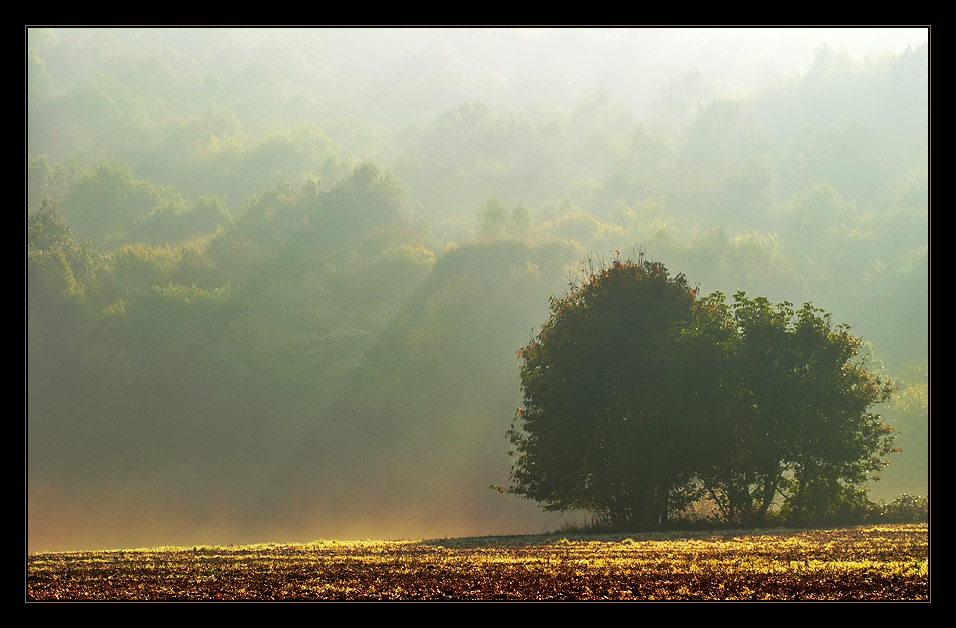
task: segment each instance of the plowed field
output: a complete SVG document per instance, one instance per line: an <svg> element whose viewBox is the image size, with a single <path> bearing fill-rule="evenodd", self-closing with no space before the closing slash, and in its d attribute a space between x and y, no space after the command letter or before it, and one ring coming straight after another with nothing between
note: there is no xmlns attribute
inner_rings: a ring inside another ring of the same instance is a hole
<svg viewBox="0 0 956 628"><path fill-rule="evenodd" d="M673 533L606 536L552 536L494 537L416 541L318 542L307 544L142 549L89 552L35 554L27 557L26 594L34 600L631 600L929 600L928 526L924 524L860 527L836 530L808 531Z"/></svg>

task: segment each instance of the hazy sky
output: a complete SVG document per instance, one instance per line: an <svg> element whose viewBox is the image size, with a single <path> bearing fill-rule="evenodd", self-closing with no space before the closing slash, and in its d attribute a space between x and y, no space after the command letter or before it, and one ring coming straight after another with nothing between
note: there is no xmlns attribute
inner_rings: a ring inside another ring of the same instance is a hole
<svg viewBox="0 0 956 628"><path fill-rule="evenodd" d="M889 51L900 52L910 45L914 47L928 40L928 28L601 28L597 29L529 29L511 33L517 39L526 38L532 53L527 61L543 68L560 59L571 71L602 68L603 75L590 77L613 92L627 87L620 84L619 76L628 76L627 65L640 67L645 83L672 79L676 73L700 70L708 80L746 89L771 80L804 72L812 63L815 50L823 44L846 50L857 58Z"/></svg>
<svg viewBox="0 0 956 628"><path fill-rule="evenodd" d="M639 117L645 115L654 104L662 86L689 73L699 72L709 85L725 96L759 87L803 73L813 64L815 51L824 44L849 52L856 59L887 52L900 52L928 41L929 28L712 28L652 28L590 27L582 28L436 28L414 29L340 29L283 33L312 43L318 39L331 50L348 50L343 61L357 74L387 72L396 80L404 80L408 73L420 74L423 69L442 69L461 83L461 94L496 105L496 96L512 107L544 101L551 105L577 106L581 94L604 88L614 100L629 105ZM247 34L257 40L269 36L261 31ZM563 81L565 93L553 91Z"/></svg>

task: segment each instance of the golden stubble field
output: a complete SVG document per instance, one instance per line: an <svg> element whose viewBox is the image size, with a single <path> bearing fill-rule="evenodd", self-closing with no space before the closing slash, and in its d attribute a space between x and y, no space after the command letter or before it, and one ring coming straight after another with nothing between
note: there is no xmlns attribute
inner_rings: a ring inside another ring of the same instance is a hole
<svg viewBox="0 0 956 628"><path fill-rule="evenodd" d="M711 600L867 600L929 601L928 528L927 524L867 526L832 530L738 531L589 536L553 535L405 541L321 541L305 544L271 544L254 546L167 548L36 554L27 557L26 592L29 600L264 600L433 600L623 600L646 601Z"/></svg>

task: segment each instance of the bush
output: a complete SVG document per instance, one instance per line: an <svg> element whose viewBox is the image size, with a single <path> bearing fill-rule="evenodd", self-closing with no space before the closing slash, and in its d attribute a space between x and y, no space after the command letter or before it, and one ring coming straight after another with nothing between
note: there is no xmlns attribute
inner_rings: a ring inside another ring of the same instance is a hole
<svg viewBox="0 0 956 628"><path fill-rule="evenodd" d="M905 493L898 496L892 503L886 504L882 499L877 505L879 521L897 523L928 522L929 500L927 496L913 496Z"/></svg>

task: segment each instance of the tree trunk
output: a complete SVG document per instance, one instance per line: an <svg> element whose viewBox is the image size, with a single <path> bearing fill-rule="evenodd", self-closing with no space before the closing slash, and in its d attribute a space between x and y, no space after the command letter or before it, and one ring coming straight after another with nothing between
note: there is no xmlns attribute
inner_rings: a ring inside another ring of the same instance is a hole
<svg viewBox="0 0 956 628"><path fill-rule="evenodd" d="M757 523L765 523L765 518L776 492L777 484L776 480L765 479L763 492L761 496L761 503L756 516Z"/></svg>

